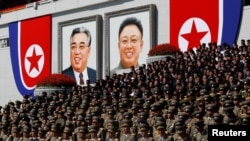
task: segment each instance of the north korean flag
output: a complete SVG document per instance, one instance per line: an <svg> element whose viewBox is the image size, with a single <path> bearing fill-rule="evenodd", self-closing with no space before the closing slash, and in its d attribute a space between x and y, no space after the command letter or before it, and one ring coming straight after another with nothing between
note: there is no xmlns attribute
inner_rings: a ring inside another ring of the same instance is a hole
<svg viewBox="0 0 250 141"><path fill-rule="evenodd" d="M170 43L174 45L179 47L181 51L188 51L194 48L198 48L200 44L205 43L215 42L218 44L226 43L231 44L236 41L237 36L241 18L242 6L241 0L170 0Z"/></svg>
<svg viewBox="0 0 250 141"><path fill-rule="evenodd" d="M51 15L47 15L39 17L25 20L11 23L9 25L10 47L10 53L13 72L17 88L22 95L32 95L38 81L42 78L50 74L51 74Z"/></svg>

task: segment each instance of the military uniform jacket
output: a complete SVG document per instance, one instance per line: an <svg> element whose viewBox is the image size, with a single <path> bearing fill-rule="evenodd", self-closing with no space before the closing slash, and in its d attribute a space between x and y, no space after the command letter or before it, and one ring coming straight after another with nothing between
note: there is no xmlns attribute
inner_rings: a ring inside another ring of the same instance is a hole
<svg viewBox="0 0 250 141"><path fill-rule="evenodd" d="M14 137L11 135L5 140L8 141L20 141L20 138L18 137Z"/></svg>
<svg viewBox="0 0 250 141"><path fill-rule="evenodd" d="M193 129L190 134L191 138L195 141L203 141L207 140L208 136L208 131L205 129L203 129L203 130L199 132L196 128L193 128Z"/></svg>
<svg viewBox="0 0 250 141"><path fill-rule="evenodd" d="M166 134L162 136L159 136L159 135L154 138L154 141L173 141L173 137L171 136L169 136Z"/></svg>
<svg viewBox="0 0 250 141"><path fill-rule="evenodd" d="M166 129L169 133L173 133L174 127L175 119L166 119L166 125L167 125Z"/></svg>
<svg viewBox="0 0 250 141"><path fill-rule="evenodd" d="M115 140L118 141L119 139L119 134L120 133L116 132L114 137L110 137L109 132L107 132L106 136L105 141Z"/></svg>
<svg viewBox="0 0 250 141"><path fill-rule="evenodd" d="M4 140L3 141L7 139L8 137L8 135L3 133L3 131L0 136L0 140Z"/></svg>
<svg viewBox="0 0 250 141"><path fill-rule="evenodd" d="M46 141L61 141L61 138L57 137L51 137Z"/></svg>
<svg viewBox="0 0 250 141"><path fill-rule="evenodd" d="M173 136L173 140L176 141L191 141L192 140L190 136L187 134L186 133L185 137L182 137L177 134L174 134Z"/></svg>
<svg viewBox="0 0 250 141"><path fill-rule="evenodd" d="M151 137L141 137L137 140L140 141L153 141L153 138Z"/></svg>
<svg viewBox="0 0 250 141"><path fill-rule="evenodd" d="M27 137L22 137L21 136L20 141L28 141L31 140Z"/></svg>
<svg viewBox="0 0 250 141"><path fill-rule="evenodd" d="M136 136L133 134L125 134L127 135L123 134L120 136L120 141L136 141Z"/></svg>

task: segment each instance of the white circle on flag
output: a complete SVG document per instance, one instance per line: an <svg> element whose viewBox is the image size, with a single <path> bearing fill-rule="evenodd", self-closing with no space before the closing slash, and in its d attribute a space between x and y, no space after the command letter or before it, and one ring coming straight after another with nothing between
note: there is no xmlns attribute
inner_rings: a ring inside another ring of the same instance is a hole
<svg viewBox="0 0 250 141"><path fill-rule="evenodd" d="M209 43L211 40L211 33L208 25L203 19L199 18L189 18L189 19L185 21L180 30L178 37L178 43L181 51L187 51L188 45L188 41L180 35L183 35L181 34L191 33L191 29L193 25L192 24L194 23L196 27L197 32L207 31L208 33L202 38L200 42L203 43Z"/></svg>
<svg viewBox="0 0 250 141"><path fill-rule="evenodd" d="M32 78L35 78L36 77L41 73L44 66L44 54L43 50L40 45L36 44L32 44L28 49L25 55L25 63L24 61L25 66L25 70L28 75ZM38 60L36 62L32 62L34 64L31 64L31 62L28 58L31 58L32 60L33 56L34 58L38 58L34 60Z"/></svg>

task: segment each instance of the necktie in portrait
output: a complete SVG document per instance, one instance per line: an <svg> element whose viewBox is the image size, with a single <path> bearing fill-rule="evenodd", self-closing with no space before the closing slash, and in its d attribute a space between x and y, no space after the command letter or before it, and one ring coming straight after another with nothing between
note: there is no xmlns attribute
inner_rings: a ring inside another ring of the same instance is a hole
<svg viewBox="0 0 250 141"><path fill-rule="evenodd" d="M79 75L80 81L80 85L84 85L84 83L83 74L81 72Z"/></svg>

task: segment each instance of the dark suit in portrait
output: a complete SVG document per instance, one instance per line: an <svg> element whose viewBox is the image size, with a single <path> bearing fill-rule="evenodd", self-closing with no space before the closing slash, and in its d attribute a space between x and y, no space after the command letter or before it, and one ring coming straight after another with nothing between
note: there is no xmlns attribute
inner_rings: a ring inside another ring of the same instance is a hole
<svg viewBox="0 0 250 141"><path fill-rule="evenodd" d="M89 80L91 84L96 82L96 70L93 69L89 67L87 67L87 71ZM77 77L75 77L74 72L72 66L71 66L66 69L62 71L62 73L68 76L69 76L75 80L76 80Z"/></svg>

